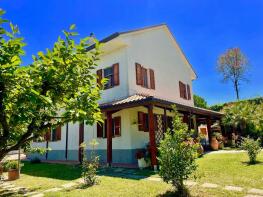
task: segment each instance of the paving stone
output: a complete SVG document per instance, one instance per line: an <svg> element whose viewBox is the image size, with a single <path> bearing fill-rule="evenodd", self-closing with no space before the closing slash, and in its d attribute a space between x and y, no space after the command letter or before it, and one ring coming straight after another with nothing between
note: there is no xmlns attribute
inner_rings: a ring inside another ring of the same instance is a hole
<svg viewBox="0 0 263 197"><path fill-rule="evenodd" d="M9 189L15 187L15 185L13 185L9 184L11 185L2 186L3 189Z"/></svg>
<svg viewBox="0 0 263 197"><path fill-rule="evenodd" d="M31 196L39 193L35 191L32 191L34 192L30 192L23 195L26 196Z"/></svg>
<svg viewBox="0 0 263 197"><path fill-rule="evenodd" d="M188 186L193 186L197 185L197 182L191 181L185 181L185 185Z"/></svg>
<svg viewBox="0 0 263 197"><path fill-rule="evenodd" d="M32 197L43 197L45 195L43 193L39 193L37 194L30 196Z"/></svg>
<svg viewBox="0 0 263 197"><path fill-rule="evenodd" d="M241 191L239 192L243 191L243 188L242 187L232 186L225 186L224 190L225 189L231 191Z"/></svg>
<svg viewBox="0 0 263 197"><path fill-rule="evenodd" d="M219 186L217 184L207 183L203 183L205 184L201 185L202 187L207 188L216 188Z"/></svg>
<svg viewBox="0 0 263 197"><path fill-rule="evenodd" d="M61 186L64 188L70 188L78 184L75 184L77 183L71 182L63 185Z"/></svg>
<svg viewBox="0 0 263 197"><path fill-rule="evenodd" d="M147 178L146 179L146 180L155 181L162 181L162 179L158 177L149 177Z"/></svg>
<svg viewBox="0 0 263 197"><path fill-rule="evenodd" d="M49 189L44 191L42 191L46 193L47 192L56 192L62 190L62 188L53 188Z"/></svg>
<svg viewBox="0 0 263 197"><path fill-rule="evenodd" d="M263 195L263 190L261 189L251 188L253 189L248 190L248 193L256 194Z"/></svg>

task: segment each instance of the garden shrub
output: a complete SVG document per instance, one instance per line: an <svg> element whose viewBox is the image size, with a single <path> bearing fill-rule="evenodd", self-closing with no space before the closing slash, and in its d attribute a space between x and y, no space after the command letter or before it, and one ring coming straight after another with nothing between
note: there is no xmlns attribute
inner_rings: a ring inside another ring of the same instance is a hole
<svg viewBox="0 0 263 197"><path fill-rule="evenodd" d="M97 156L95 151L94 147L98 144L96 140L92 140L90 144L92 147L90 158L90 159L87 158L85 154L83 154L82 169L82 176L84 180L84 184L87 186L91 186L97 183L98 183L98 179L96 173L97 175L97 170L99 166L99 156ZM82 145L83 150L84 150L86 146L84 142Z"/></svg>
<svg viewBox="0 0 263 197"><path fill-rule="evenodd" d="M259 139L255 140L251 138L247 137L249 138L243 138L241 145L242 148L247 151L249 157L250 163L251 164L255 164L256 162L257 155L260 153L261 149L260 145L260 141Z"/></svg>
<svg viewBox="0 0 263 197"><path fill-rule="evenodd" d="M185 189L183 181L189 178L192 173L196 170L197 166L195 162L197 155L198 145L194 143L193 139L191 136L192 132L188 131L188 126L182 122L181 118L176 110L174 106L174 112L175 114L173 118L173 131L167 131L164 138L160 143L159 152L160 150L160 155L158 158L160 166L160 170L159 173L165 182L171 182L177 190L180 195L184 195Z"/></svg>

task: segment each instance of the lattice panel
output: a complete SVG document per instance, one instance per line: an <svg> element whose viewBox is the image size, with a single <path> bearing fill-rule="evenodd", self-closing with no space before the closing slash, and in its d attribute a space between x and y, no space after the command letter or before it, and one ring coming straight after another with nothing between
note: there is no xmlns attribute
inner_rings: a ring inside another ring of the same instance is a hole
<svg viewBox="0 0 263 197"><path fill-rule="evenodd" d="M163 120L162 115L156 115L156 120L155 124L156 122L155 136L156 144L159 144L161 140L162 140L164 136L164 133L163 128L164 130L163 124Z"/></svg>

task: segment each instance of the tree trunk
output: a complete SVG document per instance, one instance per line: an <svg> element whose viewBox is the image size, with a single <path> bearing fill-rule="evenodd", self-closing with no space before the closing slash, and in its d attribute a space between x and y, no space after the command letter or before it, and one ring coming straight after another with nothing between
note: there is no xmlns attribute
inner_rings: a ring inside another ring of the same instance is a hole
<svg viewBox="0 0 263 197"><path fill-rule="evenodd" d="M239 100L239 95L238 82L236 81L235 80L234 84L236 95L237 100Z"/></svg>

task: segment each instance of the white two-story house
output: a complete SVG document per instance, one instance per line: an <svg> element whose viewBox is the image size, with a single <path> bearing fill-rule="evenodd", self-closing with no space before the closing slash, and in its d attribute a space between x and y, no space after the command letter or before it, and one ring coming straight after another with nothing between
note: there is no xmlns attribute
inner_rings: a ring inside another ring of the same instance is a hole
<svg viewBox="0 0 263 197"><path fill-rule="evenodd" d="M42 159L55 160L81 161L82 157L81 150L79 146L83 141L88 142L95 138L99 143L95 150L100 157L100 161L112 165L122 164L123 165L132 165L137 163L135 155L137 150L144 148L149 144L151 155L151 161L153 166L157 165L157 161L156 156L158 143L163 138L163 134L171 124L171 119L172 115L171 106L176 103L177 108L182 115L183 121L187 123L190 128L197 130L198 126L202 123L206 124L209 132L213 121L220 119L222 114L208 110L194 107L193 97L192 82L198 77L167 26L163 24L150 27L124 32L118 32L111 35L102 40L103 45L102 49L103 53L100 58L99 66L97 72L99 84L101 78L109 79L102 93L102 98L100 101L100 107L104 115L105 121L104 125L97 124L93 125L88 125L81 123L77 124L69 123L59 128L52 130L45 142L35 143L32 146L50 147L52 150L42 157ZM90 152L90 145L84 150L88 155Z"/></svg>

